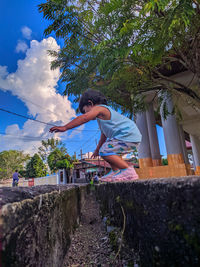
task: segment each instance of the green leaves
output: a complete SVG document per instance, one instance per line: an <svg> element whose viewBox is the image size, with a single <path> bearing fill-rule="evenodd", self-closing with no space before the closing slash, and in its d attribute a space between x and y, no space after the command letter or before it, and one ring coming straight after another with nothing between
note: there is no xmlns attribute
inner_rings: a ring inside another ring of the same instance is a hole
<svg viewBox="0 0 200 267"><path fill-rule="evenodd" d="M64 160L60 160L56 162L56 169L69 169L73 168L73 164L68 161L67 159L62 159Z"/></svg>
<svg viewBox="0 0 200 267"><path fill-rule="evenodd" d="M176 61L180 68L187 68L191 70L195 73L199 72L200 59L196 59L197 48L200 41L191 47L192 40L199 40L197 37L199 33L200 23L200 6L192 0L151 0L147 1L131 0L118 0L100 1L92 0L88 1L84 0L74 2L61 0L50 0L39 6L39 10L51 23L45 32L47 35L54 32L58 38L64 38L64 46L58 53L54 53L55 59L52 64L52 68L60 67L62 71L61 80L66 83L65 94L74 94L78 98L82 92L89 88L93 89L100 90L107 96L112 104L116 106L121 106L123 110L132 114L134 108L139 109L143 108L142 101L144 100L143 93L147 92L155 88L163 87L163 81L169 78L163 74L172 67L171 61L166 63L166 58L172 55L176 55ZM172 92L177 89L177 85L173 81L165 83L165 88L169 85ZM189 92L193 88L187 88L183 93ZM163 75L161 80L159 74Z"/></svg>
<svg viewBox="0 0 200 267"><path fill-rule="evenodd" d="M56 149L57 147L62 153L66 153L66 149L63 143L57 139L51 138L50 139L46 140L48 141L42 140L41 145L38 149L38 152L43 161L46 163L48 157L50 153Z"/></svg>
<svg viewBox="0 0 200 267"><path fill-rule="evenodd" d="M118 9L122 6L124 1L120 0L111 0L109 1L104 3L102 0L103 3L100 6L100 7L99 11L107 16L113 12Z"/></svg>
<svg viewBox="0 0 200 267"><path fill-rule="evenodd" d="M46 175L46 167L43 162L41 158L40 158L38 154L34 154L34 155L28 163L26 167L26 176L30 178L43 177Z"/></svg>
<svg viewBox="0 0 200 267"><path fill-rule="evenodd" d="M73 161L71 157L67 154L63 153L62 151L57 148L49 154L47 161L51 171L53 172L59 169L63 169L64 168L69 169L73 167Z"/></svg>
<svg viewBox="0 0 200 267"><path fill-rule="evenodd" d="M24 170L24 164L29 160L30 156L22 151L14 150L7 150L9 151L4 151L0 152L0 179L6 179L11 178L16 169L18 169L18 171L23 170Z"/></svg>

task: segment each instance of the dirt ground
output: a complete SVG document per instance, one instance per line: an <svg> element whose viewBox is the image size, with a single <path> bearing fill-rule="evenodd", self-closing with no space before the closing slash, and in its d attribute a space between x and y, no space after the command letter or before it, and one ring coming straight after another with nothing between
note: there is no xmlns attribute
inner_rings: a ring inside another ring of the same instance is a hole
<svg viewBox="0 0 200 267"><path fill-rule="evenodd" d="M127 250L123 247L120 251L120 255L115 259L118 249L119 245L113 246L105 225L100 215L99 205L98 205L91 193L91 195L87 198L84 209L82 211L82 216L81 221L79 226L76 230L73 236L71 241L71 245L65 258L63 267L87 267L91 266L100 267L114 266L119 267L124 267L139 266L134 264Z"/></svg>

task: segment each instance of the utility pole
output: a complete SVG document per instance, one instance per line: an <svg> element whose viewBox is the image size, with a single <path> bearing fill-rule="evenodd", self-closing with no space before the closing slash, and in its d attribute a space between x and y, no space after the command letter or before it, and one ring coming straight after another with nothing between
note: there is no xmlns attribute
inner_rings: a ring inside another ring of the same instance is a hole
<svg viewBox="0 0 200 267"><path fill-rule="evenodd" d="M98 170L100 170L101 169L100 164L100 160L99 155L97 156L98 162ZM97 139L95 139L96 145L97 147Z"/></svg>

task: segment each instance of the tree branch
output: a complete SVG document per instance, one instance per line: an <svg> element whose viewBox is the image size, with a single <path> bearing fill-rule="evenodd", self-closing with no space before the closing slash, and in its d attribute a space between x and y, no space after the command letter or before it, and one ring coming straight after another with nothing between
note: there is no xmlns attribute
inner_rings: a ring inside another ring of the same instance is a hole
<svg viewBox="0 0 200 267"><path fill-rule="evenodd" d="M178 82L173 80L174 79L170 79L170 78L163 75L158 71L154 70L155 73L162 79L169 82L174 84L180 87L173 87L174 90L178 90L176 91L182 92L188 95L199 102L200 102L200 97L195 93L197 92L195 92L186 86ZM159 83L161 83L162 85L162 83L160 80ZM156 79L153 80L156 81ZM156 82L158 83L158 81Z"/></svg>

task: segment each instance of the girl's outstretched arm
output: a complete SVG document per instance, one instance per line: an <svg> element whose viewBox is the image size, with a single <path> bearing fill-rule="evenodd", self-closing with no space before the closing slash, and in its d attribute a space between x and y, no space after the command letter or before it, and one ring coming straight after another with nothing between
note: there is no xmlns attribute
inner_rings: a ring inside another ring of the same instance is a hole
<svg viewBox="0 0 200 267"><path fill-rule="evenodd" d="M57 126L50 128L49 132L64 132L68 130L72 129L85 123L96 118L100 113L101 111L101 107L94 107L92 110L82 115L81 115L74 119L70 122L63 126Z"/></svg>

